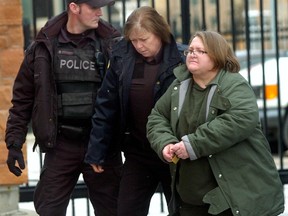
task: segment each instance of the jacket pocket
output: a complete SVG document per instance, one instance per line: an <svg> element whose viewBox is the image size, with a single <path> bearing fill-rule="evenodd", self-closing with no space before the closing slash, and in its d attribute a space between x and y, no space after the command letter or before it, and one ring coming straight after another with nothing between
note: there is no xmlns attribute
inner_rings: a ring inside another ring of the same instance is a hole
<svg viewBox="0 0 288 216"><path fill-rule="evenodd" d="M231 103L228 98L222 96L217 94L214 94L217 96L213 98L210 105L210 115L214 116L212 117L215 118L217 116L222 114L231 108Z"/></svg>
<svg viewBox="0 0 288 216"><path fill-rule="evenodd" d="M217 215L222 212L230 208L230 207L225 198L220 188L218 187L216 187L216 188L210 191L204 196L203 201L205 203L209 204L210 206L208 212L209 213L213 215Z"/></svg>

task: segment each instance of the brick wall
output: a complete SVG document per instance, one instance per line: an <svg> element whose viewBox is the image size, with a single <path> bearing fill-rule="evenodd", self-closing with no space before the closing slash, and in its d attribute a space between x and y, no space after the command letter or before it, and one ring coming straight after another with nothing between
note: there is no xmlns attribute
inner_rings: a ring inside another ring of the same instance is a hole
<svg viewBox="0 0 288 216"><path fill-rule="evenodd" d="M0 0L0 185L4 185L19 184L27 182L27 167L21 177L16 177L12 174L8 170L6 165L7 153L6 145L4 141L5 135L6 122L8 114L8 110L11 105L12 86L20 65L23 59L23 53L24 55L23 46L24 40L22 30L22 9L21 0ZM26 160L26 147L23 148L25 158Z"/></svg>

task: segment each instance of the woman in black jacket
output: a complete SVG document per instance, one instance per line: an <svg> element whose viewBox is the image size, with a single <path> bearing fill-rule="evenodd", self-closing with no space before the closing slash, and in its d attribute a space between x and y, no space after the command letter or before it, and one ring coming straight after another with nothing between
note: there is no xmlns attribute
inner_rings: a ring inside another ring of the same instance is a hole
<svg viewBox="0 0 288 216"><path fill-rule="evenodd" d="M149 210L150 201L159 183L161 183L167 201L169 201L171 196L171 188L170 190L171 179L168 165L162 162L151 148L146 136L146 128L147 118L156 101L160 98L174 79L173 69L183 62L177 47L177 45L170 31L169 26L162 16L160 16L156 10L150 7L145 6L137 9L129 16L125 25L124 32L124 39L117 44L113 51L110 66L96 100L95 113L93 117L93 128L91 133L88 151L86 155L86 162L92 165L96 172L103 172L105 168L103 164L107 155L109 155L107 149L109 145L121 145L125 158L124 167L120 185L120 192L118 200L118 216L137 215L147 215Z"/></svg>

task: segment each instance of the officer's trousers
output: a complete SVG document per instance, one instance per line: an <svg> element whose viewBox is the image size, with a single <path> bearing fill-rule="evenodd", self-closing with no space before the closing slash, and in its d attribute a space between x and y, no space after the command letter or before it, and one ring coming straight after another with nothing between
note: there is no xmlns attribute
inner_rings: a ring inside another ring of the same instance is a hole
<svg viewBox="0 0 288 216"><path fill-rule="evenodd" d="M83 162L87 148L88 138L85 140L69 140L62 136L59 136L57 142L57 146L52 151L45 154L44 164L40 175L40 179L36 187L34 195L34 203L36 211L40 216L66 216L66 210L69 203L70 197L81 173L83 174L83 178L87 186L90 200L94 208L95 215L100 216L117 216L117 201L122 164L112 167L105 167L105 171L99 174L94 172L90 165Z"/></svg>

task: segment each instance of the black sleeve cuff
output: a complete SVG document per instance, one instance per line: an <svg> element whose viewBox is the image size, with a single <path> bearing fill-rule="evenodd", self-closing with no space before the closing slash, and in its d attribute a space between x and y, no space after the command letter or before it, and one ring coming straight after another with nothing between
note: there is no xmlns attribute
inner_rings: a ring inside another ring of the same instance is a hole
<svg viewBox="0 0 288 216"><path fill-rule="evenodd" d="M13 143L7 143L6 147L7 145L7 149L13 148L16 149L22 149L22 144L15 142Z"/></svg>

